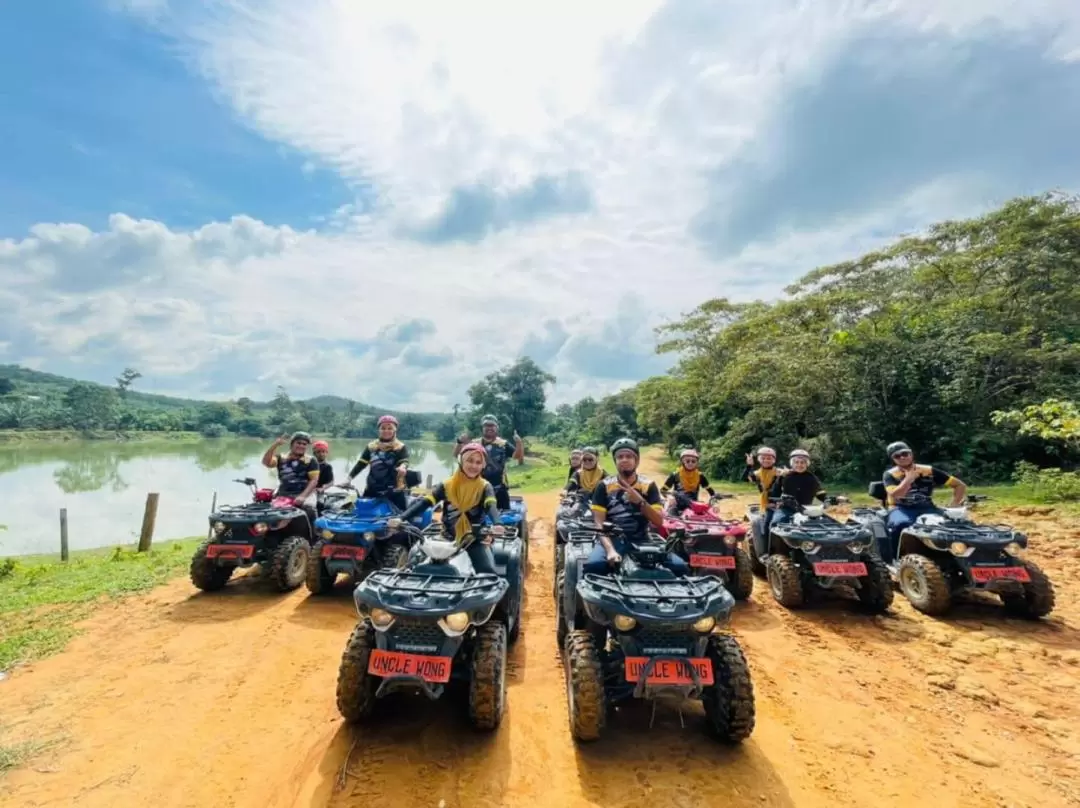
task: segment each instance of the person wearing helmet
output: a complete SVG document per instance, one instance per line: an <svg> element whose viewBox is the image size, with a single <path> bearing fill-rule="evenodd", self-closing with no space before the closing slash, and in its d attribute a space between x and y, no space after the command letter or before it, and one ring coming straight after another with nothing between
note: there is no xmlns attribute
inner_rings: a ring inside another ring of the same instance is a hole
<svg viewBox="0 0 1080 808"><path fill-rule="evenodd" d="M760 497L759 504L762 523L761 538L767 537L769 528L775 513L773 505L769 502L770 492L775 481L786 473L786 469L776 467L777 453L772 447L762 446L757 450L756 457L760 467L755 471L754 466L755 455L751 452L746 455L746 468L743 479L752 483L757 487Z"/></svg>
<svg viewBox="0 0 1080 808"><path fill-rule="evenodd" d="M581 467L572 473L565 490L567 494L581 493L591 495L599 482L608 476L606 471L599 466L598 459L599 453L595 447L588 446L581 449Z"/></svg>
<svg viewBox="0 0 1080 808"><path fill-rule="evenodd" d="M817 477L809 470L811 461L809 452L803 449L794 449L789 456L790 469L784 474L774 480L770 492L770 498L790 497L801 506L812 505L815 499L824 502L826 493ZM795 511L780 505L776 510L770 524L775 525L793 518Z"/></svg>
<svg viewBox="0 0 1080 808"><path fill-rule="evenodd" d="M353 479L366 467L369 471L362 496L366 498L385 498L400 510L404 510L408 504L406 495L405 476L408 469L409 450L407 446L396 437L398 425L398 420L392 415L383 415L378 420L378 439L370 442L366 447L346 478L346 484L351 484Z"/></svg>
<svg viewBox="0 0 1080 808"><path fill-rule="evenodd" d="M481 438L478 442L486 451L487 463L483 476L491 483L496 495L497 506L501 511L510 509L510 502L506 466L511 457L519 460L524 457L523 442L515 430L513 435L514 445L498 436L499 426L498 420L492 413L483 417L481 422L482 432Z"/></svg>
<svg viewBox="0 0 1080 808"><path fill-rule="evenodd" d="M698 501L699 492L702 488L712 497L717 496L707 478L699 469L700 454L690 447L680 452L680 467L668 476L661 488L661 494L668 497L667 507L670 512L686 510L692 502Z"/></svg>
<svg viewBox="0 0 1080 808"><path fill-rule="evenodd" d="M263 455L262 462L265 467L277 469L279 484L274 496L292 497L298 506L307 512L313 525L316 517L315 510L309 503L309 498L317 487L320 473L319 463L315 458L305 455L312 439L307 432L299 431L287 439L285 435L279 436L271 445ZM278 454L278 448L289 442L289 453L285 455Z"/></svg>
<svg viewBox="0 0 1080 808"><path fill-rule="evenodd" d="M437 484L428 494L415 500L397 517L388 521L389 528L396 529L404 522L417 516L440 502L444 503L442 522L442 530L445 536L459 543L481 526L485 514L492 520L491 535L501 535L506 531L499 522L500 515L496 507L495 493L490 483L482 475L487 461L485 450L478 442L465 444L458 456L458 468L450 478ZM473 542L467 550L475 572L497 574L489 537L483 541Z"/></svg>
<svg viewBox="0 0 1080 808"><path fill-rule="evenodd" d="M319 465L320 473L318 478L317 489L320 490L334 484L334 474L332 465L328 459L330 449L328 441L322 440L317 440L312 445L312 450L315 458Z"/></svg>
<svg viewBox="0 0 1080 808"><path fill-rule="evenodd" d="M886 470L882 476L886 491L888 511L886 522L887 540L891 546L879 548L886 562L895 560L899 538L903 530L913 525L919 516L938 510L931 497L937 487L948 487L952 489L952 506L956 507L963 503L967 490L966 484L946 471L933 466L916 464L913 452L909 445L901 441L889 443L886 449L887 455L895 465Z"/></svg>
<svg viewBox="0 0 1080 808"><path fill-rule="evenodd" d="M617 472L601 480L594 488L590 505L596 525L601 528L605 522L612 522L621 532L613 538L601 532L593 549L582 567L585 574L606 574L613 567L619 564L629 544L646 540L649 527L660 529L663 524L661 495L654 481L636 473L641 458L638 444L630 438L621 438L613 443L611 449ZM666 564L677 575L689 575L689 567L683 559L674 553L669 553Z"/></svg>
<svg viewBox="0 0 1080 808"><path fill-rule="evenodd" d="M567 481L571 480L575 472L581 468L582 462L582 449L576 447L570 454Z"/></svg>

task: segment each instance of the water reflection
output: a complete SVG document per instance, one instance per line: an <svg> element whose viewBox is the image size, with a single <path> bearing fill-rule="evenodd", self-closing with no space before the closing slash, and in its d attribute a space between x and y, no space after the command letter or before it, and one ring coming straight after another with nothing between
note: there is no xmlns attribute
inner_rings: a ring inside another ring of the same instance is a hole
<svg viewBox="0 0 1080 808"><path fill-rule="evenodd" d="M206 529L206 516L215 490L220 502L243 502L249 493L233 479L251 475L263 485L272 486L276 476L259 463L267 444L259 440L227 439L191 443L163 442L136 443L82 442L32 443L0 447L0 481L7 501L15 507L4 510L0 520L9 529L0 532L0 556L59 552L58 511L67 507L72 550L132 542L139 530L146 493L154 491L161 493L155 535L156 540L200 534ZM439 479L453 468L452 444L410 443L411 467ZM344 478L367 441L332 440L332 461L337 479Z"/></svg>

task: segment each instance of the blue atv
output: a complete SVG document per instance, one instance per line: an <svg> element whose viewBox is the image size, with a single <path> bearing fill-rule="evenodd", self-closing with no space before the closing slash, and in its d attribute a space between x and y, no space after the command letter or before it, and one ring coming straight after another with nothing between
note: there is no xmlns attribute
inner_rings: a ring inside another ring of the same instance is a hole
<svg viewBox="0 0 1080 808"><path fill-rule="evenodd" d="M521 540L521 565L523 572L527 567L529 532L528 528L527 507L522 496L510 496L511 507L507 510L500 510L500 524L508 529L512 529ZM490 518L485 515L483 524L488 525L492 524Z"/></svg>
<svg viewBox="0 0 1080 808"><path fill-rule="evenodd" d="M381 498L356 498L352 507L324 513L315 523L317 539L307 563L305 583L311 594L324 594L331 591L338 575L345 572L357 583L374 569L404 566L409 552L410 542L409 536L399 530L390 530L386 523L399 512L388 500ZM411 520L411 524L422 529L431 523L432 513L428 510Z"/></svg>
<svg viewBox="0 0 1080 808"><path fill-rule="evenodd" d="M674 530L666 542L632 543L613 576L586 574L576 588L588 625L568 631L563 650L571 734L578 742L598 739L604 729L609 708L624 700L670 698L680 703L688 699L701 700L711 732L723 742L738 743L750 736L755 724L755 701L749 668L737 640L732 635L712 633L717 624L728 620L735 601L716 576L678 577L662 565L671 551L681 555L681 536Z"/></svg>
<svg viewBox="0 0 1080 808"><path fill-rule="evenodd" d="M354 599L360 620L348 640L340 664L336 695L338 710L348 723L359 723L371 717L378 699L397 691L419 691L434 701L442 696L451 681L460 682L468 686L468 717L475 728L492 731L500 724L506 705L507 628L498 611L510 593L510 584L502 576L476 573L464 551L474 538L469 536L463 544L426 534L412 552L407 569L382 569L373 571L355 590Z"/></svg>

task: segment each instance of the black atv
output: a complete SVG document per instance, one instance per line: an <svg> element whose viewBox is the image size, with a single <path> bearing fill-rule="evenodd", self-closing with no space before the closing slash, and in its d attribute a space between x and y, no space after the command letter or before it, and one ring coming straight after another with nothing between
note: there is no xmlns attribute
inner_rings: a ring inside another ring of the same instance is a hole
<svg viewBox="0 0 1080 808"><path fill-rule="evenodd" d="M560 651L564 648L566 637L570 630L585 628L587 624L586 614L577 595L577 585L582 577L582 566L590 554L599 536L600 530L591 519L587 526L572 530L568 533L566 542L560 548L561 552L557 555L557 565L554 570L554 587L556 634L557 645Z"/></svg>
<svg viewBox="0 0 1080 808"><path fill-rule="evenodd" d="M805 604L809 592L813 589L832 589L842 586L852 588L863 606L872 613L884 613L891 606L894 594L888 570L875 551L873 533L862 525L839 522L826 514L826 505L801 506L792 497L785 495L777 500L779 510L792 518L779 522L773 521L769 531L767 553L757 553L765 568L768 582L775 600L786 608L796 608ZM842 497L828 497L825 503L833 505L849 501Z"/></svg>
<svg viewBox="0 0 1080 808"><path fill-rule="evenodd" d="M260 564L278 589L283 592L295 589L303 583L313 537L313 526L307 512L296 505L292 497L275 497L272 489L258 489L254 478L234 480L250 487L253 493L253 501L245 505L223 506L209 516L213 536L196 549L190 565L190 576L194 585L204 591L216 591L224 587L236 569Z"/></svg>
<svg viewBox="0 0 1080 808"><path fill-rule="evenodd" d="M969 508L988 497L969 494L965 506L929 510L901 533L895 555L889 550L886 561L902 592L916 609L928 615L942 615L950 610L955 595L965 590L986 590L999 596L1007 612L1019 617L1037 619L1049 614L1056 604L1052 582L1035 563L1019 556L1028 544L1027 537L1009 526L976 523L968 515ZM887 547L885 526L887 496L883 481L870 484L869 495L881 503L881 508L856 508L851 517L881 537L881 547ZM932 501L926 497L921 503L931 507Z"/></svg>
<svg viewBox="0 0 1080 808"><path fill-rule="evenodd" d="M553 594L558 591L557 574L564 567L565 547L573 533L581 534L598 531L590 507L590 496L581 492L577 492L563 497L556 512L555 523L555 539L553 543Z"/></svg>
<svg viewBox="0 0 1080 808"><path fill-rule="evenodd" d="M712 733L725 742L737 743L750 736L755 724L755 704L750 672L741 649L734 636L712 632L716 625L727 621L735 601L717 577L681 577L662 566L669 552L678 552L677 539L631 545L613 576L587 574L575 587L587 619L585 627L570 630L565 640L564 659L571 735L578 741L596 740L603 733L609 708L629 699L701 700Z"/></svg>
<svg viewBox="0 0 1080 808"><path fill-rule="evenodd" d="M360 620L347 642L340 665L337 687L337 706L342 716L351 724L369 719L379 698L396 691L419 691L432 700L441 698L450 682L460 682L468 686L468 716L476 729L494 730L502 719L506 701L507 628L497 613L511 586L502 576L476 573L464 550L474 538L469 536L462 545L428 534L414 550L407 569L376 569L356 587L354 598Z"/></svg>

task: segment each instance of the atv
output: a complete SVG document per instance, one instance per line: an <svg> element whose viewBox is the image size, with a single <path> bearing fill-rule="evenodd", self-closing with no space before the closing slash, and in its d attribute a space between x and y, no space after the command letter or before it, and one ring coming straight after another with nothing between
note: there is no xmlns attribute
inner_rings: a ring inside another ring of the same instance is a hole
<svg viewBox="0 0 1080 808"><path fill-rule="evenodd" d="M661 565L669 552L678 552L680 538L673 534L665 543L653 542L631 545L613 576L587 574L575 587L586 616L586 626L569 631L565 641L564 658L571 735L580 742L600 738L610 707L630 699L673 699L680 705L688 699L701 700L711 732L723 742L738 743L750 736L755 724L754 693L749 669L738 641L731 635L712 632L717 624L728 621L734 600L717 577L679 577Z"/></svg>
<svg viewBox="0 0 1080 808"><path fill-rule="evenodd" d="M683 545L687 551L685 556L695 575L715 575L723 581L727 589L736 600L746 601L753 591L753 574L750 557L742 546L747 530L742 521L721 519L708 503L691 502L690 506L678 512L665 514L663 535L672 530L683 530L685 534ZM715 499L725 498L731 495L718 495Z"/></svg>
<svg viewBox="0 0 1080 808"><path fill-rule="evenodd" d="M295 589L303 583L313 537L313 527L307 512L296 505L293 497L275 497L272 488L258 488L254 478L233 480L252 488L252 502L236 506L222 506L209 515L213 535L196 549L190 565L190 576L193 584L204 592L223 589L236 568L260 564L278 589L283 592Z"/></svg>
<svg viewBox="0 0 1080 808"><path fill-rule="evenodd" d="M555 535L553 545L553 592L558 593L558 574L564 565L566 544L570 541L570 535L578 534L581 541L589 540L579 535L585 533L597 533L597 528L589 506L590 496L579 491L563 497L556 512L555 523Z"/></svg>
<svg viewBox="0 0 1080 808"><path fill-rule="evenodd" d="M1006 525L977 524L968 515L968 509L988 497L968 494L966 505L930 511L918 517L915 523L902 532L894 555L888 550L887 563L903 594L919 612L936 616L948 612L956 595L965 590L986 590L998 595L1009 614L1029 619L1037 619L1050 613L1056 604L1052 582L1034 562L1020 557L1028 542L1025 535ZM881 503L881 508L858 508L853 511L853 519L885 540L886 496L884 482L870 484L869 495Z"/></svg>
<svg viewBox="0 0 1080 808"><path fill-rule="evenodd" d="M381 569L373 571L357 587L353 596L360 619L347 642L339 668L336 697L338 710L349 724L369 720L378 699L396 691L419 691L432 700L441 698L450 682L460 682L468 686L468 716L475 729L494 730L502 720L506 702L507 627L497 612L509 593L510 585L502 576L476 573L463 550L475 539L470 535L462 545L429 534L413 549L407 569Z"/></svg>
<svg viewBox="0 0 1080 808"><path fill-rule="evenodd" d="M766 554L758 555L766 570L769 585L775 600L786 608L796 608L805 604L809 591L816 589L834 589L841 586L853 588L861 604L872 613L885 613L893 602L893 591L888 570L875 551L872 532L861 525L839 522L826 514L826 505L799 505L791 496L785 495L777 500L780 511L794 514L791 520L771 523ZM844 497L827 497L826 504L833 505L848 502Z"/></svg>
<svg viewBox="0 0 1080 808"><path fill-rule="evenodd" d="M500 524L514 532L521 539L521 567L524 572L527 568L527 562L529 546L529 531L527 515L527 508L523 496L510 496L510 509L500 510ZM490 518L485 515L484 524L488 525L492 524Z"/></svg>
<svg viewBox="0 0 1080 808"><path fill-rule="evenodd" d="M569 530L565 544L559 546L560 552L557 556L557 565L554 569L554 587L556 634L557 645L560 651L564 648L567 635L572 629L581 629L587 626L586 614L577 594L577 585L582 577L582 566L594 547L600 531L591 518L586 526Z"/></svg>
<svg viewBox="0 0 1080 808"><path fill-rule="evenodd" d="M399 512L386 498L356 498L353 488L352 507L350 511L340 511L324 515L317 520L315 526L318 537L307 563L305 584L312 594L324 594L330 592L338 575L342 573L348 574L357 583L374 569L403 567L408 557L411 541L407 534L389 529L387 522ZM432 522L432 510L427 510L410 521L415 527L424 528Z"/></svg>

